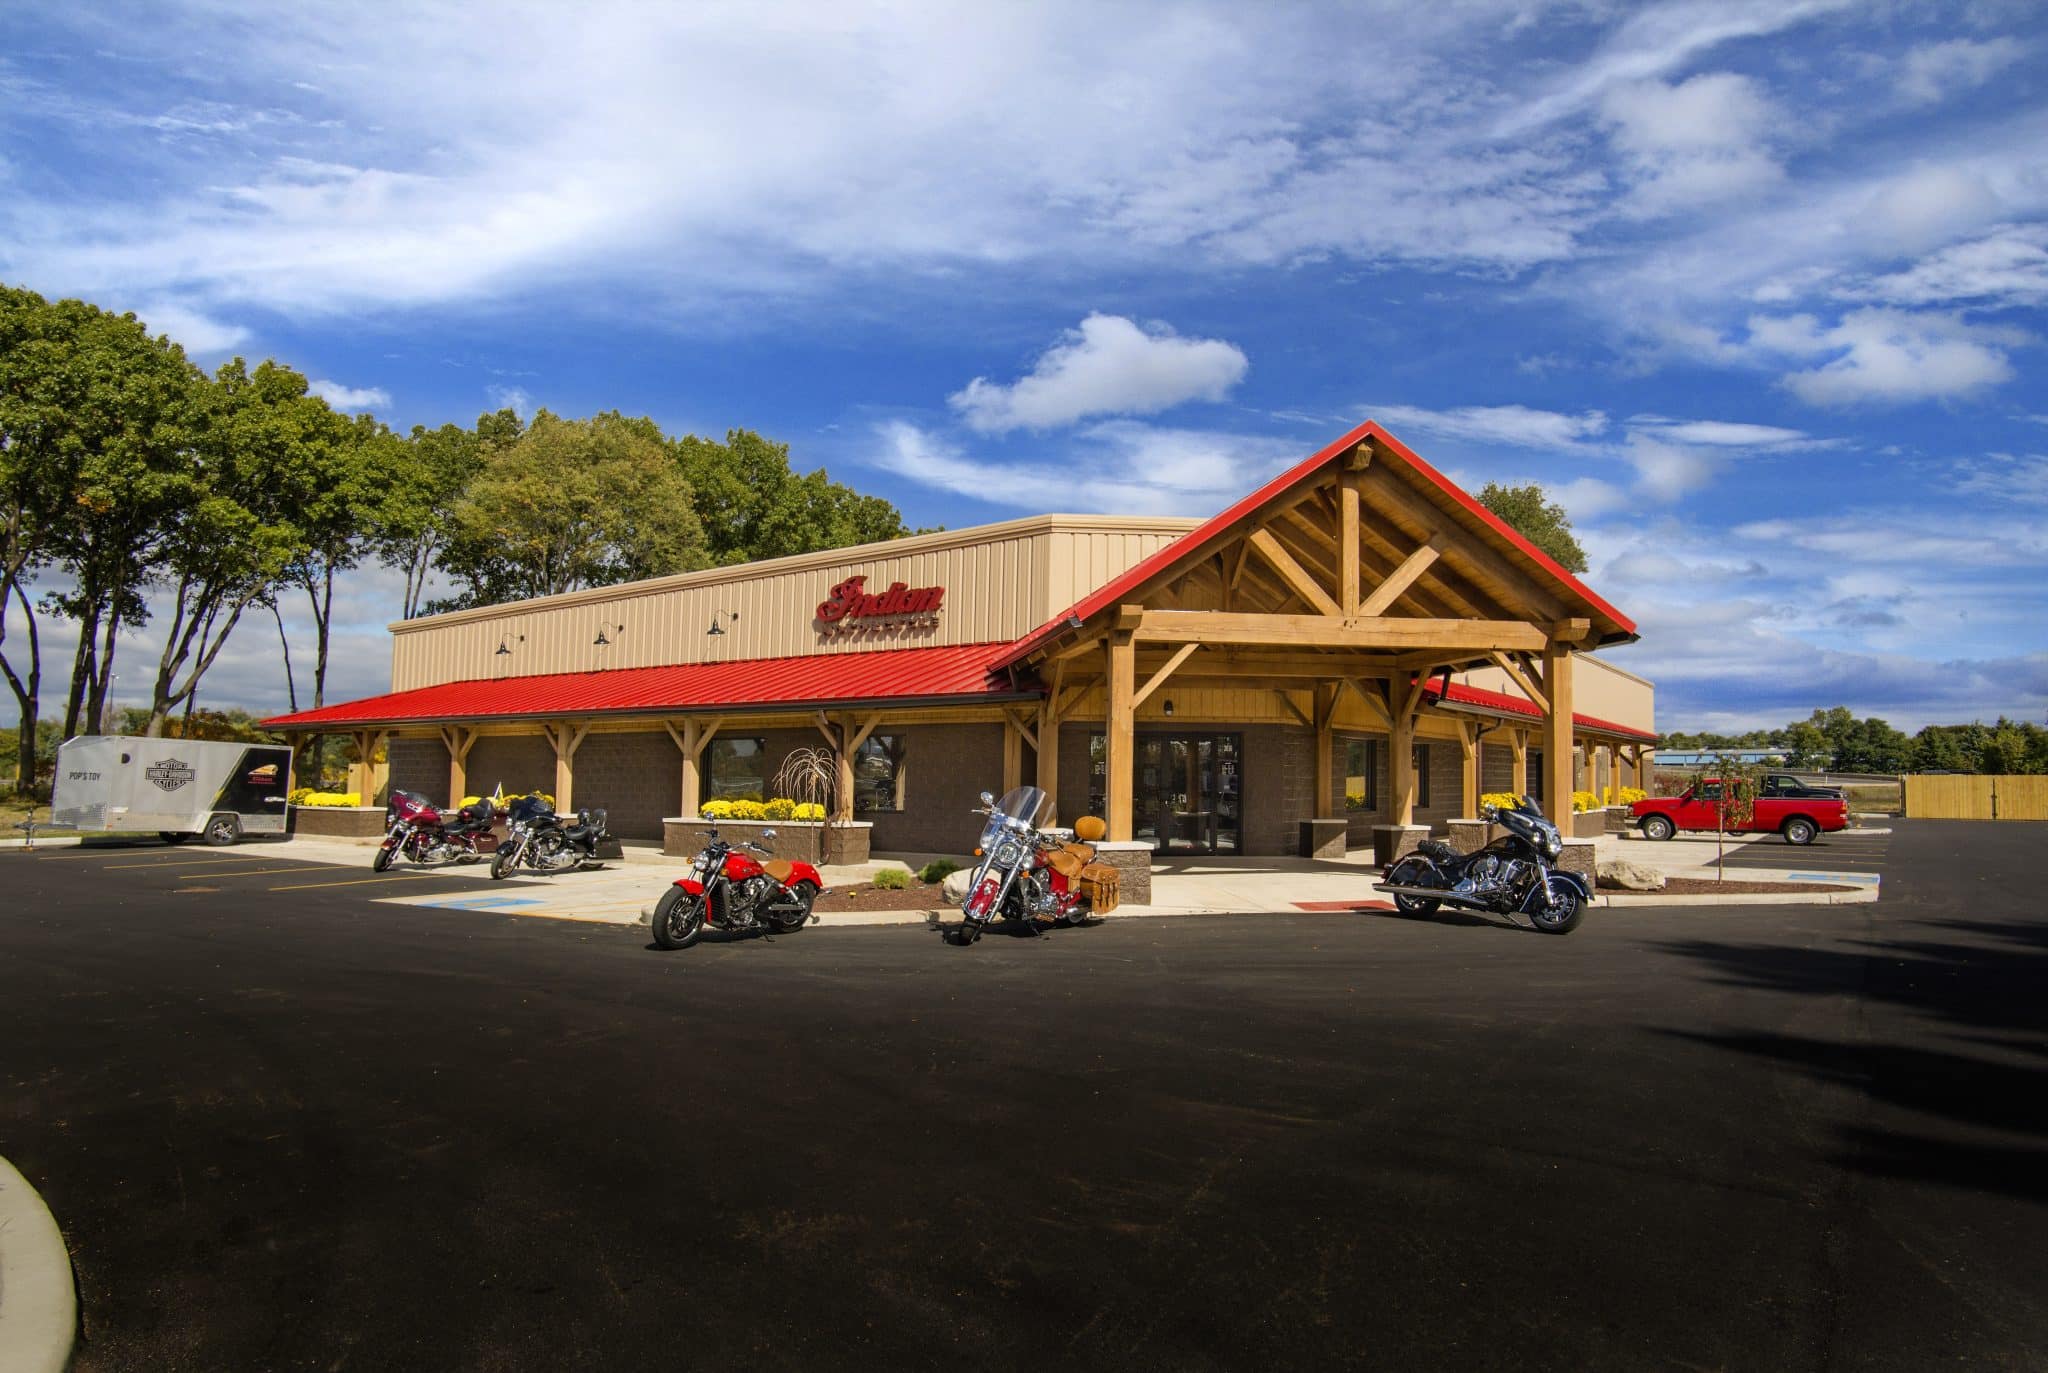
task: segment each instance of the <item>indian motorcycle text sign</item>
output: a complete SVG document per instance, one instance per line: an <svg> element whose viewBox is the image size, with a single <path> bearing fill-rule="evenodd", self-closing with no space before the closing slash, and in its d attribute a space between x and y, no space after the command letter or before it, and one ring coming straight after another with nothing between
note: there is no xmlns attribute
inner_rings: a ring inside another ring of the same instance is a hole
<svg viewBox="0 0 2048 1373"><path fill-rule="evenodd" d="M816 623L821 633L836 635L869 634L935 628L946 589L941 586L913 588L902 582L895 582L879 594L867 592L865 576L853 576L831 587L829 598L816 607Z"/></svg>

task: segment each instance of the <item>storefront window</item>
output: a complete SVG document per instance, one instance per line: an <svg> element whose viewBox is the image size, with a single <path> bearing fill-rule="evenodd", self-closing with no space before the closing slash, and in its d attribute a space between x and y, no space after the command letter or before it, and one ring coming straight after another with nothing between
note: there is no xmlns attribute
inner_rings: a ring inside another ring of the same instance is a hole
<svg viewBox="0 0 2048 1373"><path fill-rule="evenodd" d="M1380 741L1372 739L1353 739L1346 743L1346 772L1344 788L1346 810L1354 812L1378 810L1377 783Z"/></svg>
<svg viewBox="0 0 2048 1373"><path fill-rule="evenodd" d="M1418 741L1413 748L1413 763L1416 780L1416 807L1429 807L1430 801L1429 745Z"/></svg>
<svg viewBox="0 0 2048 1373"><path fill-rule="evenodd" d="M904 772L904 736L875 734L862 743L854 759L854 807L856 812L877 811L897 811L902 809Z"/></svg>
<svg viewBox="0 0 2048 1373"><path fill-rule="evenodd" d="M704 797L710 800L765 800L767 783L765 739L738 737L715 737L708 746L706 752Z"/></svg>

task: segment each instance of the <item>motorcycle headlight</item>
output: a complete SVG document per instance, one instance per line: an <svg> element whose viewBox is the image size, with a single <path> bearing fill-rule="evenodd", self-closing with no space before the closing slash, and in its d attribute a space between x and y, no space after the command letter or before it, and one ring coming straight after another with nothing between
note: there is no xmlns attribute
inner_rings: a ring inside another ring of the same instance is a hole
<svg viewBox="0 0 2048 1373"><path fill-rule="evenodd" d="M1560 833L1554 829L1545 835L1543 850L1547 858L1555 859L1561 855L1562 841Z"/></svg>
<svg viewBox="0 0 2048 1373"><path fill-rule="evenodd" d="M1022 843L1014 839L1004 839L994 852L994 865L1008 868L1018 863L1023 855Z"/></svg>

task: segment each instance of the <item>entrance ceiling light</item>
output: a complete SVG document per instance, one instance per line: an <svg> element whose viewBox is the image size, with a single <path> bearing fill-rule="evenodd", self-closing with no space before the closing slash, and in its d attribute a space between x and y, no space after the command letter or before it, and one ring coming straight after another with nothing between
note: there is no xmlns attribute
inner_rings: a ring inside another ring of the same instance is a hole
<svg viewBox="0 0 2048 1373"><path fill-rule="evenodd" d="M1166 699L1163 703L1163 714L1167 717L1171 717L1175 714L1174 702L1170 699Z"/></svg>

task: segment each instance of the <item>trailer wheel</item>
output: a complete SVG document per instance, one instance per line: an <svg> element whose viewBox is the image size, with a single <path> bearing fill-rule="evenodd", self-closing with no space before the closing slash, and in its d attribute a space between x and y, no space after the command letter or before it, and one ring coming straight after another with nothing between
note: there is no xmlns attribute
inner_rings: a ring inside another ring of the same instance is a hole
<svg viewBox="0 0 2048 1373"><path fill-rule="evenodd" d="M206 843L215 846L231 846L237 843L242 835L238 817L230 813L216 813L209 820L203 832Z"/></svg>
<svg viewBox="0 0 2048 1373"><path fill-rule="evenodd" d="M188 832L159 831L159 836L166 844L175 846L185 842L193 836Z"/></svg>

